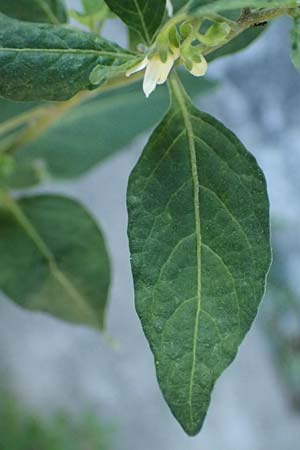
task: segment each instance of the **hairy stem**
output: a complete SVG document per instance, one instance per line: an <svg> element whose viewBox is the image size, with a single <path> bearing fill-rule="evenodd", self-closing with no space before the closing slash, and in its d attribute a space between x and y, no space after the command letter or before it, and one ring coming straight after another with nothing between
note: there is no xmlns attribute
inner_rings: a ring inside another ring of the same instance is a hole
<svg viewBox="0 0 300 450"><path fill-rule="evenodd" d="M247 11L243 11L239 19L235 23L235 25L227 38L225 43L223 42L219 45L212 47L208 47L203 50L203 54L207 55L223 47L242 33L248 29L252 27L271 20L287 15L291 15L295 8L281 7L279 8L267 9L261 10L251 11L247 7Z"/></svg>

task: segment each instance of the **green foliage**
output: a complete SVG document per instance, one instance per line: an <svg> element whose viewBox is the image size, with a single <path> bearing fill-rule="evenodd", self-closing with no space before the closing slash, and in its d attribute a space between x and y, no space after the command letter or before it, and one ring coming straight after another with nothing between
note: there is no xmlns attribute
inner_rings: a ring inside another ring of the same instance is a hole
<svg viewBox="0 0 300 450"><path fill-rule="evenodd" d="M0 98L0 124L1 124L7 120L11 119L14 117L18 116L23 113L28 111L38 105L38 103L24 102L17 102L6 100L2 98Z"/></svg>
<svg viewBox="0 0 300 450"><path fill-rule="evenodd" d="M264 32L266 27L264 26L257 28L251 28L242 33L230 42L219 49L209 54L207 58L208 61L212 61L220 57L226 56L240 51L246 48Z"/></svg>
<svg viewBox="0 0 300 450"><path fill-rule="evenodd" d="M129 143L133 138L159 121L168 104L167 88L160 88L146 101L141 92L141 70L145 70L143 90L148 95L166 81L171 71L181 64L196 77L204 76L209 61L245 48L264 31L253 26L283 15L299 16L299 3L295 0L173 0L174 11L182 11L168 20L165 0L104 0L82 0L84 12L71 14L94 33L86 33L69 26L54 25L67 18L61 1L53 0L0 2L0 26L0 96L10 100L31 102L20 104L2 100L0 111L0 289L18 304L29 309L47 312L61 319L98 328L103 326L110 279L110 264L102 233L86 210L75 201L60 196L40 195L15 199L8 190L33 185L48 175L67 178L79 175ZM265 279L271 259L269 237L269 206L264 177L255 160L233 134L212 117L195 109L175 74L170 83L172 101L170 110L155 131L130 177L128 192L129 236L137 310L154 355L160 387L173 413L188 434L195 435L202 426L215 382L235 356L239 346L255 318L265 287ZM127 26L132 52L99 36L104 21L112 14L117 14ZM183 84L191 96L205 93L213 83L187 76ZM299 30L296 18L292 34L292 59L296 67L300 67ZM28 450L23 440L18 450ZM41 440L33 444L43 450ZM51 450L61 450L56 442ZM15 449L7 442L5 450ZM61 448L69 450L66 442Z"/></svg>
<svg viewBox="0 0 300 450"><path fill-rule="evenodd" d="M195 109L177 82L172 81L173 102L170 110L151 138L129 180L128 197L129 225L128 229L136 299L136 307L154 355L159 384L173 413L188 434L193 435L200 430L207 411L213 385L221 373L233 359L242 340L253 322L265 288L265 279L270 263L269 223L268 202L264 177L255 160L231 132L213 118Z"/></svg>
<svg viewBox="0 0 300 450"><path fill-rule="evenodd" d="M81 3L83 7L85 13L90 15L93 14L97 13L100 9L101 10L105 3L104 0L81 0Z"/></svg>
<svg viewBox="0 0 300 450"><path fill-rule="evenodd" d="M95 33L99 33L107 17L111 16L109 9L104 0L82 0L83 12L79 12L75 10L69 11L70 17L77 21L79 23L85 26Z"/></svg>
<svg viewBox="0 0 300 450"><path fill-rule="evenodd" d="M0 12L17 19L32 22L43 22L55 24L67 22L67 16L64 3L64 0L0 0Z"/></svg>
<svg viewBox="0 0 300 450"><path fill-rule="evenodd" d="M149 44L162 21L165 11L165 0L122 0L121 2L118 0L105 0L108 5L114 13L118 15L128 26L138 33L139 33L142 40Z"/></svg>
<svg viewBox="0 0 300 450"><path fill-rule="evenodd" d="M67 198L57 196L43 195L14 200L4 192L0 192L0 252L1 256L0 265L0 287L2 291L18 304L29 309L47 312L67 321L82 324L86 324L96 327L103 327L110 277L109 261L105 244L100 230L94 221L81 205L74 201Z"/></svg>
<svg viewBox="0 0 300 450"><path fill-rule="evenodd" d="M159 90L148 101L143 94L140 83L100 95L76 108L66 112L63 117L35 139L25 144L20 141L20 151L16 155L16 165L20 172L8 180L14 187L20 175L21 168L31 170L33 184L38 181L38 168L42 165L43 172L48 175L61 178L74 177L80 175L98 163L120 150L140 133L152 127L159 121L168 105L168 96L166 88ZM215 87L215 83L208 80L198 80L186 74L183 78L191 96L203 95ZM136 111L143 111L147 109L147 114L136 114L135 120L131 120ZM4 105L8 114L7 100ZM17 104L12 103L11 109ZM15 142L10 143L14 146Z"/></svg>
<svg viewBox="0 0 300 450"><path fill-rule="evenodd" d="M188 3L188 0L172 0L172 4L174 13L181 9L183 7Z"/></svg>
<svg viewBox="0 0 300 450"><path fill-rule="evenodd" d="M108 450L110 447L109 442L109 431L103 427L97 418L90 414L85 414L77 419L69 417L66 413L57 414L49 419L42 419L35 414L27 410L19 404L12 395L3 392L3 386L1 390L0 415L0 450Z"/></svg>
<svg viewBox="0 0 300 450"><path fill-rule="evenodd" d="M293 25L291 32L290 39L291 37L291 50L290 52L291 60L296 70L300 72L300 18L296 17L298 18L294 18Z"/></svg>
<svg viewBox="0 0 300 450"><path fill-rule="evenodd" d="M109 74L104 70L108 66L124 66L126 71L126 63L132 64L135 57L115 44L97 36L71 29L67 29L56 26L40 24L35 25L9 18L0 14L0 96L16 100L29 101L42 99L47 100L64 100L71 97L81 90L95 88L90 81L90 75L95 66L101 66L105 72L105 79Z"/></svg>

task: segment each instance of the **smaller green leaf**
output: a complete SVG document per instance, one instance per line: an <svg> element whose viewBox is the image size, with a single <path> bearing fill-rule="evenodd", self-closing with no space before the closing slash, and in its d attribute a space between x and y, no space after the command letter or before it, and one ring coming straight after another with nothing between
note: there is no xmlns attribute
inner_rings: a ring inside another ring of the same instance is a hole
<svg viewBox="0 0 300 450"><path fill-rule="evenodd" d="M11 99L24 101L45 100L65 100L73 96L81 90L96 88L90 81L90 74L96 66L102 66L104 73L103 79L107 79L116 74L116 67L123 66L125 71L129 61L134 62L137 57L115 44L93 34L71 29L45 24L33 24L19 21L0 14L0 96ZM110 74L108 67L112 68Z"/></svg>
<svg viewBox="0 0 300 450"><path fill-rule="evenodd" d="M121 76L125 73L128 68L132 67L132 62L130 61L128 62L120 65L112 66L114 65L108 66L101 64L97 64L91 72L89 78L91 85L98 86L104 83L111 78Z"/></svg>
<svg viewBox="0 0 300 450"><path fill-rule="evenodd" d="M67 16L64 3L64 0L0 0L0 12L14 18L21 20L32 22L43 22L55 24L67 22Z"/></svg>
<svg viewBox="0 0 300 450"><path fill-rule="evenodd" d="M130 28L139 33L142 40L148 44L150 44L154 35L161 23L165 13L166 4L165 0L121 0L123 1L115 0L105 0L111 10L123 20Z"/></svg>
<svg viewBox="0 0 300 450"><path fill-rule="evenodd" d="M293 27L290 34L291 42L291 49L290 54L291 60L296 70L300 72L300 18L294 18L293 25Z"/></svg>
<svg viewBox="0 0 300 450"><path fill-rule="evenodd" d="M81 0L81 3L85 14L90 15L97 13L98 11L102 9L105 4L104 0Z"/></svg>
<svg viewBox="0 0 300 450"><path fill-rule="evenodd" d="M14 200L4 192L0 190L0 289L17 304L28 309L46 312L66 321L98 327L103 327L110 277L110 264L103 236L97 225L85 209L75 201L61 196L42 195Z"/></svg>

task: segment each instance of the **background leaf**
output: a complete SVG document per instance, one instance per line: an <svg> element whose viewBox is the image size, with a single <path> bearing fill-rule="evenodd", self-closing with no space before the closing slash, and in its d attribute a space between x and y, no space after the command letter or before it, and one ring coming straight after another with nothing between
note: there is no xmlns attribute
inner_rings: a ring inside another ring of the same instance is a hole
<svg viewBox="0 0 300 450"><path fill-rule="evenodd" d="M174 14L176 12L190 2L187 0L171 0L172 2Z"/></svg>
<svg viewBox="0 0 300 450"><path fill-rule="evenodd" d="M14 201L3 192L0 192L0 289L15 302L21 306L33 310L44 311L64 320L80 324L86 324L96 327L103 327L110 278L110 265L106 248L102 234L95 222L80 204L68 198L57 196L43 195L21 199Z"/></svg>
<svg viewBox="0 0 300 450"><path fill-rule="evenodd" d="M154 35L161 23L164 16L166 3L165 0L121 0L123 1L115 0L105 0L111 10L121 18L130 28L139 33L143 41L144 41L149 45Z"/></svg>
<svg viewBox="0 0 300 450"><path fill-rule="evenodd" d="M46 22L54 24L63 23L67 21L67 16L64 3L64 0L0 0L0 12L17 19L32 22Z"/></svg>
<svg viewBox="0 0 300 450"><path fill-rule="evenodd" d="M141 83L136 83L131 86L102 94L69 111L36 139L18 147L15 157L18 169L31 167L34 175L33 182L39 181L36 174L40 167L46 174L54 177L65 178L78 176L121 149L138 135L158 123L168 106L168 95L166 87L161 87L147 100L143 94ZM197 79L184 72L182 78L191 96L203 95L216 87L216 83L207 79ZM18 109L19 104L23 109L25 104L15 103L3 100L0 104L0 108L5 117L11 114ZM18 179L18 173L14 178L9 180L14 185ZM131 120L134 114L136 120Z"/></svg>
<svg viewBox="0 0 300 450"><path fill-rule="evenodd" d="M124 65L125 72L127 65L135 61L135 57L118 46L95 35L72 29L44 24L33 24L15 20L0 14L0 96L16 100L28 101L37 100L65 100L71 97L81 90L96 88L90 81L90 74L96 66L102 67L106 78L110 78L107 68L113 66L113 76L117 66Z"/></svg>
<svg viewBox="0 0 300 450"><path fill-rule="evenodd" d="M154 355L159 384L171 410L188 434L193 435L200 430L208 408L211 392L216 380L235 357L238 347L255 318L265 287L265 277L270 264L269 219L269 207L264 177L255 160L232 133L212 117L194 108L177 83L173 81L174 99L170 111L155 131L130 177L128 191L129 237L137 310Z"/></svg>

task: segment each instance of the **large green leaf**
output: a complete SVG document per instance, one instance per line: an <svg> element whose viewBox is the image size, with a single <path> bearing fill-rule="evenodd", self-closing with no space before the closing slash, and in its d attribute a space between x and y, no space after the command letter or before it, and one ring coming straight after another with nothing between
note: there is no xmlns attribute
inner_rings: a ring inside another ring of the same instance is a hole
<svg viewBox="0 0 300 450"><path fill-rule="evenodd" d="M21 306L33 310L44 311L67 321L99 327L103 327L105 310L110 280L110 266L105 244L101 232L95 222L83 207L73 200L58 196L43 195L22 199L15 201L1 191L0 196L0 289L15 302Z"/></svg>
<svg viewBox="0 0 300 450"><path fill-rule="evenodd" d="M159 89L147 100L142 91L142 87L139 82L131 86L100 95L76 108L69 111L36 139L18 148L16 155L17 166L25 168L32 167L32 173L36 174L36 168L42 167L48 175L55 177L74 177L83 173L107 157L112 155L134 139L137 135L158 123L168 106L168 94L165 86ZM214 82L204 79L200 80L190 76L185 73L183 78L191 96L203 95L216 86ZM3 107L7 113L13 109L11 102L5 101ZM13 180L14 184L18 181L16 175ZM134 114L135 120L131 120Z"/></svg>
<svg viewBox="0 0 300 450"><path fill-rule="evenodd" d="M97 65L99 74L103 72L105 79L110 77L109 69L115 76L117 67L125 71L128 64L132 64L135 57L118 46L95 35L71 29L45 24L33 24L19 21L0 14L0 96L17 100L28 101L41 99L48 100L64 100L70 98L80 90L96 88L90 81L90 74Z"/></svg>
<svg viewBox="0 0 300 450"><path fill-rule="evenodd" d="M0 12L17 19L32 22L43 22L55 24L66 22L67 18L63 0L0 0Z"/></svg>
<svg viewBox="0 0 300 450"><path fill-rule="evenodd" d="M164 16L166 3L165 0L124 0L120 1L118 0L105 0L111 10L121 18L130 28L139 33L143 41L150 44L153 37L158 28L161 23Z"/></svg>
<svg viewBox="0 0 300 450"><path fill-rule="evenodd" d="M232 133L212 117L199 111L192 105L177 81L172 80L173 102L169 112L152 136L130 177L128 190L129 238L136 299L136 307L154 356L158 379L163 394L173 413L188 434L193 435L199 432L206 414L215 381L235 357L238 347L253 322L265 288L265 279L270 263L269 220L269 207L264 177L255 160Z"/></svg>

